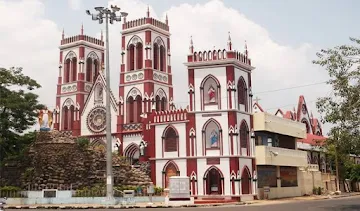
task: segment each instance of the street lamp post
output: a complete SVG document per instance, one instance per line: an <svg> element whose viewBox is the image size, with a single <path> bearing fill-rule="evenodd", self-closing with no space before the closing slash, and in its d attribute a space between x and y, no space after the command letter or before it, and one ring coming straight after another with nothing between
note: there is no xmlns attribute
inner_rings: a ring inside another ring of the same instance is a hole
<svg viewBox="0 0 360 211"><path fill-rule="evenodd" d="M119 16L116 15L116 12L120 11L119 7L111 5L111 9L106 8L102 7L94 7L97 13L93 14L88 10L86 10L86 13L91 16L93 21L99 21L99 24L102 24L105 18L106 34L106 41L105 39L106 47L106 62L105 60L106 65L105 69L106 79L106 146L107 144L106 153L106 168L107 172L106 179L106 187L107 197L112 200L113 196L113 186L112 163L112 145L111 126L111 122L110 99L110 75L109 52L109 36L108 23L112 24L116 21L121 21L121 17L126 17L128 14L125 12L120 12Z"/></svg>

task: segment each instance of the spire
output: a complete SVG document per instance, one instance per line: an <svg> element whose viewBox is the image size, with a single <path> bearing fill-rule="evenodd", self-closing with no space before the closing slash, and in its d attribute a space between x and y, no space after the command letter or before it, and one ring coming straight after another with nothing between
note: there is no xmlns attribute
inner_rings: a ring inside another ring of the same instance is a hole
<svg viewBox="0 0 360 211"><path fill-rule="evenodd" d="M150 16L149 6L149 4L147 7L147 18L151 17Z"/></svg>
<svg viewBox="0 0 360 211"><path fill-rule="evenodd" d="M166 13L166 19L165 22L167 26L168 24L168 15Z"/></svg>
<svg viewBox="0 0 360 211"><path fill-rule="evenodd" d="M101 41L103 41L103 30L101 30Z"/></svg>
<svg viewBox="0 0 360 211"><path fill-rule="evenodd" d="M84 31L83 24L82 22L81 29L81 34L82 36Z"/></svg>
<svg viewBox="0 0 360 211"><path fill-rule="evenodd" d="M245 39L245 52L246 58L248 56L248 52L247 43Z"/></svg>
<svg viewBox="0 0 360 211"><path fill-rule="evenodd" d="M64 29L63 27L62 36L62 40L65 38Z"/></svg>
<svg viewBox="0 0 360 211"><path fill-rule="evenodd" d="M228 33L228 44L227 42L228 46L228 50L231 51L232 51L232 43L230 34L230 30Z"/></svg>
<svg viewBox="0 0 360 211"><path fill-rule="evenodd" d="M193 54L194 52L193 44L192 35L190 38L190 47L189 48L190 54Z"/></svg>

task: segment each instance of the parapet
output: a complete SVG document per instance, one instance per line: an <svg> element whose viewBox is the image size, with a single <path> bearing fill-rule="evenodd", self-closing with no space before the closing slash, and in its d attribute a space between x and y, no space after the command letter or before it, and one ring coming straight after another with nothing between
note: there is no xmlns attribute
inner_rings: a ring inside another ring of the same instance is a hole
<svg viewBox="0 0 360 211"><path fill-rule="evenodd" d="M99 39L95 38L85 35L75 35L77 36L72 36L67 38L63 38L61 41L61 45L71 44L72 43L83 40L84 41L97 45L102 46L104 46L104 41L103 41Z"/></svg>
<svg viewBox="0 0 360 211"><path fill-rule="evenodd" d="M251 66L251 59L249 58L248 57L247 53L242 53L238 51L228 51L225 49L217 49L219 50L215 50L201 51L195 52L191 55L188 56L188 61L189 63L200 62L205 62L223 60L227 60L234 59L238 61L247 65Z"/></svg>
<svg viewBox="0 0 360 211"><path fill-rule="evenodd" d="M140 26L148 24L152 25L160 29L167 31L169 31L169 27L167 24L153 18L144 18L146 17L130 21L125 22L122 27L123 27L123 30L125 30Z"/></svg>

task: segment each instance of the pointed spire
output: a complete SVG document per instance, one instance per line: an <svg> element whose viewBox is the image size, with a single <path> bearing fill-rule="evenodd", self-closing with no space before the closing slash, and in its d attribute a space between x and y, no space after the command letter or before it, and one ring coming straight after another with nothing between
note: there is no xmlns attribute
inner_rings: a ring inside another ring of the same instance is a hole
<svg viewBox="0 0 360 211"><path fill-rule="evenodd" d="M166 19L165 22L167 26L168 24L168 15L166 13Z"/></svg>
<svg viewBox="0 0 360 211"><path fill-rule="evenodd" d="M245 52L246 58L248 56L248 52L247 43L245 39Z"/></svg>
<svg viewBox="0 0 360 211"><path fill-rule="evenodd" d="M103 30L101 30L101 41L103 41Z"/></svg>
<svg viewBox="0 0 360 211"><path fill-rule="evenodd" d="M149 6L149 4L147 7L147 18L151 17L150 16Z"/></svg>
<svg viewBox="0 0 360 211"><path fill-rule="evenodd" d="M64 29L63 27L62 36L62 40L65 38Z"/></svg>
<svg viewBox="0 0 360 211"><path fill-rule="evenodd" d="M232 51L232 43L230 34L230 30L228 33L228 50L231 51Z"/></svg>
<svg viewBox="0 0 360 211"><path fill-rule="evenodd" d="M83 24L82 22L81 29L81 34L82 36L84 31Z"/></svg>
<svg viewBox="0 0 360 211"><path fill-rule="evenodd" d="M193 54L194 52L193 44L192 35L190 38L190 47L189 48L190 54Z"/></svg>

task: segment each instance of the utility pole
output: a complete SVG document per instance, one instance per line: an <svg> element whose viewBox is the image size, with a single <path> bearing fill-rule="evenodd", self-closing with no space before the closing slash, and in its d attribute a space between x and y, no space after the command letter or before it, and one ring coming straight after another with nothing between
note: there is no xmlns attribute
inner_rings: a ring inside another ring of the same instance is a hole
<svg viewBox="0 0 360 211"><path fill-rule="evenodd" d="M109 36L108 23L112 24L116 21L121 21L121 17L126 17L128 14L125 12L120 12L119 16L116 15L116 12L120 11L119 7L111 5L111 9L103 7L94 7L97 12L96 14L91 14L89 10L86 10L86 13L91 16L93 21L99 21L99 24L102 24L105 18L106 44L106 59L105 63L106 63L105 69L106 79L106 146L107 144L106 151L106 194L109 200L113 200L113 184L112 161L112 144L111 125L111 121L110 98L110 75L109 52Z"/></svg>

